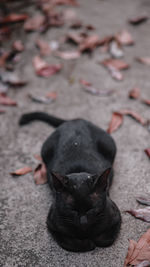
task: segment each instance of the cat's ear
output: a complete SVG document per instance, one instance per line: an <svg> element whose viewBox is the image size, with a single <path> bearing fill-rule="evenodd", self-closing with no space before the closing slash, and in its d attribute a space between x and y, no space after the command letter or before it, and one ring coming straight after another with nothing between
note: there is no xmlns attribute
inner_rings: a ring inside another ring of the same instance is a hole
<svg viewBox="0 0 150 267"><path fill-rule="evenodd" d="M94 185L95 189L104 191L108 188L109 184L109 176L111 169L111 168L106 169L99 177L98 175L94 182Z"/></svg>
<svg viewBox="0 0 150 267"><path fill-rule="evenodd" d="M53 185L56 191L62 191L64 187L66 187L68 183L68 178L65 176L63 176L57 173L51 172L52 179L53 183Z"/></svg>

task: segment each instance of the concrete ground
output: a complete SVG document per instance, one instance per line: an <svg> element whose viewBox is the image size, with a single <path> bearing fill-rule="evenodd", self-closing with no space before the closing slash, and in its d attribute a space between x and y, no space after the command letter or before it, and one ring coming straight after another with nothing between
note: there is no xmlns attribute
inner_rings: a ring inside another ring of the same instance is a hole
<svg viewBox="0 0 150 267"><path fill-rule="evenodd" d="M132 26L127 23L127 19L133 15L143 12L150 14L150 1L146 0L127 1L119 0L80 0L80 5L77 9L79 16L85 24L93 24L96 28L95 32L102 37L125 28L131 32L135 41L135 45L124 49L126 61L131 64L131 68L124 72L125 78L123 82L115 82L108 73L98 62L108 56L99 52L99 47L91 57L84 55L75 62L63 61L63 72L48 79L41 78L36 76L33 69L31 59L37 52L33 42L39 33L26 34L22 33L16 38L21 38L25 43L26 50L23 54L23 59L18 67L23 73L25 78L29 81L28 85L20 89L11 89L9 93L20 104L16 107L7 107L7 113L0 115L0 134L1 138L0 147L0 222L0 266L7 267L21 267L25 266L32 267L76 267L122 267L127 251L129 239L137 240L148 229L149 224L136 219L125 213L126 209L141 206L136 203L135 196L150 192L150 162L143 150L150 146L149 139L149 131L131 118L126 117L122 127L112 135L116 142L118 151L115 163L115 172L114 181L110 193L112 198L121 210L122 218L122 225L119 237L111 247L103 249L99 248L87 253L71 253L60 248L52 238L46 227L46 219L51 202L51 193L47 184L35 186L32 173L18 178L12 178L9 172L26 165L35 167L37 163L33 156L35 152L39 154L42 143L54 129L40 122L22 128L18 127L18 119L22 113L37 110L45 111L66 119L81 117L89 120L106 130L111 117L112 111L124 108L131 108L137 111L146 118L150 118L150 109L139 101L128 99L128 92L132 87L137 86L141 88L142 97L150 100L150 68L139 63L133 59L138 56L150 56L150 40L149 36L150 20L137 27ZM103 97L93 96L84 92L78 83L79 77L92 82L97 88L104 89L114 88L118 91L111 96ZM49 90L58 92L58 99L53 103L48 105L33 103L27 97L27 93L44 94ZM67 32L67 27L53 28L44 35L44 39L49 41L57 38ZM51 56L48 62L60 62L60 60ZM70 84L67 77L73 77L74 83Z"/></svg>

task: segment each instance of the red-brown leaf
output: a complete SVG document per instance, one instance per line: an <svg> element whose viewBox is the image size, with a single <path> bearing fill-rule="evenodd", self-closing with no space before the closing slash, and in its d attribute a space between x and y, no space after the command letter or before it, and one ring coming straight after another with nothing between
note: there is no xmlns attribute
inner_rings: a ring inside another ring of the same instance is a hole
<svg viewBox="0 0 150 267"><path fill-rule="evenodd" d="M42 27L45 21L45 19L44 15L37 15L31 18L28 18L25 23L24 26L24 30L27 31L32 31L41 30Z"/></svg>
<svg viewBox="0 0 150 267"><path fill-rule="evenodd" d="M78 6L79 5L77 1L75 0L52 0L52 2L51 0L52 4L57 5L67 5Z"/></svg>
<svg viewBox="0 0 150 267"><path fill-rule="evenodd" d="M150 99L143 99L142 102L147 105L150 106Z"/></svg>
<svg viewBox="0 0 150 267"><path fill-rule="evenodd" d="M28 15L26 14L19 14L14 13L10 14L1 19L0 20L0 24L14 23L23 21L27 19L28 17Z"/></svg>
<svg viewBox="0 0 150 267"><path fill-rule="evenodd" d="M145 205L150 206L150 195L146 195L148 196L140 196L135 199L141 204ZM149 149L149 158L150 156L150 147Z"/></svg>
<svg viewBox="0 0 150 267"><path fill-rule="evenodd" d="M61 64L50 65L43 60L38 56L35 56L33 60L33 65L35 69L36 74L43 77L49 77L53 75L61 70L62 66Z"/></svg>
<svg viewBox="0 0 150 267"><path fill-rule="evenodd" d="M119 70L112 66L108 66L108 69L112 77L113 78L118 81L122 81L124 77L123 75Z"/></svg>
<svg viewBox="0 0 150 267"><path fill-rule="evenodd" d="M129 19L129 23L133 24L134 25L138 25L142 23L147 21L148 20L148 16L146 15L138 15L140 16L136 16Z"/></svg>
<svg viewBox="0 0 150 267"><path fill-rule="evenodd" d="M38 39L36 42L36 44L40 50L40 55L44 56L52 54L51 53L51 49L49 44L45 41L41 39Z"/></svg>
<svg viewBox="0 0 150 267"><path fill-rule="evenodd" d="M88 36L88 37L83 40L83 41L79 46L79 50L82 52L88 50L92 51L93 50L99 45L99 40L100 40L98 35L95 34L95 35Z"/></svg>
<svg viewBox="0 0 150 267"><path fill-rule="evenodd" d="M112 115L111 122L110 120L109 126L107 130L108 133L111 133L115 131L122 125L123 121L123 115L118 112L114 112Z"/></svg>
<svg viewBox="0 0 150 267"><path fill-rule="evenodd" d="M133 45L134 43L134 41L130 33L126 30L122 30L122 31L118 33L115 35L115 39L122 45Z"/></svg>
<svg viewBox="0 0 150 267"><path fill-rule="evenodd" d="M13 49L14 49L18 52L22 52L24 50L24 46L21 40L16 40L13 44Z"/></svg>
<svg viewBox="0 0 150 267"><path fill-rule="evenodd" d="M148 157L150 158L150 148L148 148L144 150Z"/></svg>
<svg viewBox="0 0 150 267"><path fill-rule="evenodd" d="M140 88L136 87L132 89L131 89L129 93L129 98L135 99L139 99L140 95Z"/></svg>
<svg viewBox="0 0 150 267"><path fill-rule="evenodd" d="M10 173L11 175L15 176L19 176L24 175L28 173L32 172L32 168L29 166L25 166L25 167L18 169L17 170Z"/></svg>
<svg viewBox="0 0 150 267"><path fill-rule="evenodd" d="M123 115L128 115L135 119L136 120L143 125L147 124L146 123L146 119L144 118L138 113L134 111L129 109L124 109L126 110L120 110L119 113Z"/></svg>
<svg viewBox="0 0 150 267"><path fill-rule="evenodd" d="M80 44L84 41L85 37L85 36L79 33L78 33L70 32L72 33L68 33L66 37L66 39L75 43L76 44Z"/></svg>
<svg viewBox="0 0 150 267"><path fill-rule="evenodd" d="M150 207L146 207L148 208L139 209L135 209L127 210L125 211L131 214L131 215L146 222L150 222Z"/></svg>
<svg viewBox="0 0 150 267"><path fill-rule="evenodd" d="M34 179L36 184L38 185L47 183L47 173L46 168L44 163L42 163L38 164L38 165L34 171Z"/></svg>
<svg viewBox="0 0 150 267"><path fill-rule="evenodd" d="M54 100L56 99L58 95L57 92L48 92L46 95L46 97Z"/></svg>
<svg viewBox="0 0 150 267"><path fill-rule="evenodd" d="M12 106L16 106L17 105L16 101L13 100L4 93L0 93L0 104L5 105Z"/></svg>
<svg viewBox="0 0 150 267"><path fill-rule="evenodd" d="M130 240L130 246L129 246L127 255L124 263L124 267L131 267L137 264L139 264L145 260L150 261L150 229L148 229L148 231L142 236L141 237L138 242L136 242L132 240ZM132 243L132 247L131 245Z"/></svg>
<svg viewBox="0 0 150 267"><path fill-rule="evenodd" d="M67 60L75 59L79 58L81 54L79 53L81 52L74 50L76 51L59 51L55 52L55 55L60 58Z"/></svg>
<svg viewBox="0 0 150 267"><path fill-rule="evenodd" d="M138 60L139 62L144 64L150 66L150 57L143 57L139 58L136 58L137 62Z"/></svg>
<svg viewBox="0 0 150 267"><path fill-rule="evenodd" d="M113 67L118 70L122 70L127 69L130 67L129 64L128 65L125 61L118 59L107 59L103 61L100 63L106 67Z"/></svg>
<svg viewBox="0 0 150 267"><path fill-rule="evenodd" d="M133 267L150 267L150 261L145 260L136 265Z"/></svg>

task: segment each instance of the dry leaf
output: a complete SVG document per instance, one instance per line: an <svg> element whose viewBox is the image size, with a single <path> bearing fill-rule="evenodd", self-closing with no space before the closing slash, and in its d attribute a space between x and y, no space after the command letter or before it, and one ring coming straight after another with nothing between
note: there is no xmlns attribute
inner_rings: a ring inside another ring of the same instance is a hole
<svg viewBox="0 0 150 267"><path fill-rule="evenodd" d="M129 94L129 98L135 99L139 99L140 95L140 88L136 87L134 88L131 90L130 90Z"/></svg>
<svg viewBox="0 0 150 267"><path fill-rule="evenodd" d="M109 45L112 40L113 42L114 36L112 35L108 36L106 36L103 38L99 40L99 45L103 46L108 45Z"/></svg>
<svg viewBox="0 0 150 267"><path fill-rule="evenodd" d="M37 96L32 94L28 94L28 96L33 102L46 104L50 104L53 100L53 99L48 98L44 96Z"/></svg>
<svg viewBox="0 0 150 267"><path fill-rule="evenodd" d="M0 24L5 24L12 23L21 22L27 19L28 17L28 15L26 14L20 14L12 13L8 15L3 18L0 19Z"/></svg>
<svg viewBox="0 0 150 267"><path fill-rule="evenodd" d="M67 5L78 6L79 5L77 1L75 0L52 0L52 4L57 5Z"/></svg>
<svg viewBox="0 0 150 267"><path fill-rule="evenodd" d="M79 46L79 51L81 51L81 52L89 50L92 51L99 45L99 40L100 40L98 35L95 34L95 35L88 36L88 37L83 40L83 41Z"/></svg>
<svg viewBox="0 0 150 267"><path fill-rule="evenodd" d="M42 157L40 155L36 154L35 153L34 158L38 160L38 161L42 161Z"/></svg>
<svg viewBox="0 0 150 267"><path fill-rule="evenodd" d="M21 40L16 40L13 44L13 49L14 49L18 52L22 52L24 50L24 46Z"/></svg>
<svg viewBox="0 0 150 267"><path fill-rule="evenodd" d="M44 56L49 55L51 54L51 50L50 46L47 42L42 39L38 39L36 42L36 44L40 50L40 55Z"/></svg>
<svg viewBox="0 0 150 267"><path fill-rule="evenodd" d="M99 96L107 96L113 94L115 90L112 89L108 90L101 89L101 90L94 87L93 86L92 84L84 80L80 79L79 81L85 91L91 94Z"/></svg>
<svg viewBox="0 0 150 267"><path fill-rule="evenodd" d="M141 204L145 205L150 206L150 195L146 196L140 196L135 199ZM149 158L150 156L150 147L149 149Z"/></svg>
<svg viewBox="0 0 150 267"><path fill-rule="evenodd" d="M128 115L135 119L136 120L143 125L147 124L146 123L146 119L144 118L136 112L132 110L128 109L124 109L126 110L120 110L119 113L123 115Z"/></svg>
<svg viewBox="0 0 150 267"><path fill-rule="evenodd" d="M138 25L142 23L147 21L148 20L148 16L146 15L138 15L140 16L136 16L132 18L131 18L127 21L130 21L128 22L134 25Z"/></svg>
<svg viewBox="0 0 150 267"><path fill-rule="evenodd" d="M23 86L27 84L27 81L24 80L20 77L19 76L17 73L5 71L0 71L0 77L2 81L3 82L8 84L12 86Z"/></svg>
<svg viewBox="0 0 150 267"><path fill-rule="evenodd" d="M122 125L123 121L123 115L118 112L114 112L112 115L112 116L109 126L107 130L108 133L111 133L115 131Z"/></svg>
<svg viewBox="0 0 150 267"><path fill-rule="evenodd" d="M49 77L53 75L61 70L62 66L61 64L50 65L47 63L42 59L38 56L35 56L33 60L33 65L35 69L36 74L40 76L48 78Z"/></svg>
<svg viewBox="0 0 150 267"><path fill-rule="evenodd" d="M135 209L127 210L125 211L131 214L131 215L146 222L150 222L150 207L146 207L148 208L139 209Z"/></svg>
<svg viewBox="0 0 150 267"><path fill-rule="evenodd" d="M47 183L47 173L46 168L44 163L42 163L38 164L38 165L34 171L34 179L36 184L38 185Z"/></svg>
<svg viewBox="0 0 150 267"><path fill-rule="evenodd" d="M122 45L133 45L134 43L134 41L130 33L126 30L122 30L122 31L116 34L115 37L115 38L117 41L118 42Z"/></svg>
<svg viewBox="0 0 150 267"><path fill-rule="evenodd" d="M4 93L0 93L0 104L4 105L13 106L17 106L17 105L16 101L13 100Z"/></svg>
<svg viewBox="0 0 150 267"><path fill-rule="evenodd" d="M54 55L60 58L67 60L75 59L79 58L81 54L80 53L79 51L56 51Z"/></svg>
<svg viewBox="0 0 150 267"><path fill-rule="evenodd" d="M45 20L45 16L40 14L38 15L37 15L31 18L28 18L24 24L24 30L27 31L32 31L41 30L44 24Z"/></svg>
<svg viewBox="0 0 150 267"><path fill-rule="evenodd" d="M147 99L142 99L142 102L147 105L150 106L150 99L145 100Z"/></svg>
<svg viewBox="0 0 150 267"><path fill-rule="evenodd" d="M150 158L150 148L148 148L144 150L148 157Z"/></svg>
<svg viewBox="0 0 150 267"><path fill-rule="evenodd" d="M134 266L137 267L150 267L150 261L145 260L140 263Z"/></svg>
<svg viewBox="0 0 150 267"><path fill-rule="evenodd" d="M107 59L103 61L100 63L106 67L113 67L118 70L122 70L127 69L130 67L129 64L128 64L122 60L118 59Z"/></svg>
<svg viewBox="0 0 150 267"><path fill-rule="evenodd" d="M130 240L130 246L129 246L127 255L125 260L124 267L131 267L135 265L139 264L145 260L150 261L150 229L148 229L148 231L140 238L138 242L136 242L132 240ZM132 247L131 245L132 243Z"/></svg>
<svg viewBox="0 0 150 267"><path fill-rule="evenodd" d="M32 168L28 166L26 166L24 167L16 170L16 171L9 173L14 176L19 176L24 175L28 173L32 172Z"/></svg>
<svg viewBox="0 0 150 267"><path fill-rule="evenodd" d="M116 41L112 41L110 44L110 49L109 47L110 54L113 55L111 56L115 58L119 58L123 57L124 54L122 50L119 46L117 42Z"/></svg>
<svg viewBox="0 0 150 267"><path fill-rule="evenodd" d="M50 98L54 100L57 98L57 92L48 92L46 95L47 98Z"/></svg>
<svg viewBox="0 0 150 267"><path fill-rule="evenodd" d="M74 42L76 44L80 44L84 41L85 37L85 35L84 37L81 33L77 33L71 32L72 33L68 33L66 37L67 40L70 41Z"/></svg>
<svg viewBox="0 0 150 267"><path fill-rule="evenodd" d="M150 66L150 57L143 57L139 58L136 58L137 61L146 65Z"/></svg>
<svg viewBox="0 0 150 267"><path fill-rule="evenodd" d="M122 81L124 77L123 76L123 75L119 70L112 66L108 66L108 69L112 77L113 78L118 81Z"/></svg>

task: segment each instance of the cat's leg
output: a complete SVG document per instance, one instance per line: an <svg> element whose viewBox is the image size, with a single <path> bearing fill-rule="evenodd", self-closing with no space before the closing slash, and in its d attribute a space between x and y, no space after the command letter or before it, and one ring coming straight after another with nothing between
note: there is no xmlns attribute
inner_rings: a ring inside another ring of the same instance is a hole
<svg viewBox="0 0 150 267"><path fill-rule="evenodd" d="M119 230L120 230L121 220L117 220L119 221L111 227L108 231L106 231L103 233L99 235L95 238L93 239L93 243L94 242L96 246L101 247L106 247L111 246L117 237Z"/></svg>
<svg viewBox="0 0 150 267"><path fill-rule="evenodd" d="M43 160L46 165L48 165L52 159L53 155L54 157L54 152L56 147L58 143L59 138L59 134L57 130L51 135L50 135L44 143L42 147L41 154Z"/></svg>
<svg viewBox="0 0 150 267"><path fill-rule="evenodd" d="M53 232L55 233L52 233L54 238L61 247L69 251L76 252L84 252L94 250L96 246L93 241L92 241L88 239L79 239L70 237L63 235L59 234L61 233Z"/></svg>

